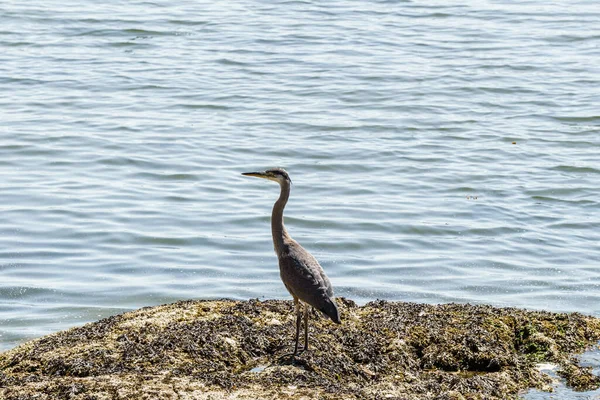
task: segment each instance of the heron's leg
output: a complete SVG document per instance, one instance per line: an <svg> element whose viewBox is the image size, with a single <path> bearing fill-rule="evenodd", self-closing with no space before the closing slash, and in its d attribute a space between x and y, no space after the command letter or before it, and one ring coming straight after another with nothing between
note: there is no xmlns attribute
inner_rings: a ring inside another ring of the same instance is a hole
<svg viewBox="0 0 600 400"><path fill-rule="evenodd" d="M298 298L294 298L295 309L296 313L296 325L295 344L294 351L292 355L293 358L298 352L299 339L300 327L301 321L300 306Z"/></svg>
<svg viewBox="0 0 600 400"><path fill-rule="evenodd" d="M305 329L304 334L304 343L305 343L304 347L302 351L304 351L308 350L309 345L308 344L308 327L309 307L307 304L304 304L304 325Z"/></svg>

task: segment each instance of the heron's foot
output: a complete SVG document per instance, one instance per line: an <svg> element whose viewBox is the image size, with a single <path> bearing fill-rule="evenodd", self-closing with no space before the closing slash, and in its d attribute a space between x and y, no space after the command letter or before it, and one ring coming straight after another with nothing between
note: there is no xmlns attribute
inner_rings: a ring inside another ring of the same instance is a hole
<svg viewBox="0 0 600 400"><path fill-rule="evenodd" d="M297 357L298 353L289 353L281 356L277 359L279 363L290 364L294 364L296 360L296 355Z"/></svg>
<svg viewBox="0 0 600 400"><path fill-rule="evenodd" d="M304 353L308 350L309 350L308 346L304 346L303 348L295 352L282 355L278 359L279 362L286 361L290 364L296 364L296 361L300 361L298 357Z"/></svg>

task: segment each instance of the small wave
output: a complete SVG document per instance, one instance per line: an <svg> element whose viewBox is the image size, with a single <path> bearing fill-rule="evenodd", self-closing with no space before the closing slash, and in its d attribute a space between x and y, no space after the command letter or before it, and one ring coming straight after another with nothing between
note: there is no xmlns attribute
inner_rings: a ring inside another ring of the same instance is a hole
<svg viewBox="0 0 600 400"><path fill-rule="evenodd" d="M136 174L135 173L135 177L140 178L157 180L172 181L194 181L198 180L198 176L194 174L178 173L157 173L145 172L141 172Z"/></svg>
<svg viewBox="0 0 600 400"><path fill-rule="evenodd" d="M550 168L550 170L551 170L563 172L576 173L581 173L588 174L590 173L595 174L600 173L600 169L598 169L591 167L581 167L564 165L560 165Z"/></svg>

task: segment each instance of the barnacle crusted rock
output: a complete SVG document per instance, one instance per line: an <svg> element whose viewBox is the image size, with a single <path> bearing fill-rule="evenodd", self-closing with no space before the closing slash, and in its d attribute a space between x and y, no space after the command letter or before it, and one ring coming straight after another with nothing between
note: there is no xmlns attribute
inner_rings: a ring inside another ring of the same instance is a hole
<svg viewBox="0 0 600 400"><path fill-rule="evenodd" d="M340 327L318 317L311 329L311 349L292 362L286 355L291 349L290 334L294 328L293 302L279 300L257 301L185 301L133 311L31 341L0 355L0 399L12 400L30 398L55 399L260 399L511 399L529 388L547 389L550 379L536 368L536 363L545 362L557 363L568 384L579 390L598 388L599 380L586 368L579 367L574 356L600 340L600 320L579 314L567 314L463 304L433 305L377 301L359 307L353 301L340 298L339 303L344 322Z"/></svg>

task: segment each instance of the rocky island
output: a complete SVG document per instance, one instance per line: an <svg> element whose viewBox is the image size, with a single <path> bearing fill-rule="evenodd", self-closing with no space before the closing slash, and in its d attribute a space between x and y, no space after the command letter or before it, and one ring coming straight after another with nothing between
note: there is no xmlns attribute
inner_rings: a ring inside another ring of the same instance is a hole
<svg viewBox="0 0 600 400"><path fill-rule="evenodd" d="M31 341L0 355L0 398L4 400L45 399L93 400L124 399L326 399L516 399L529 388L549 389L551 380L535 366L539 363L555 363L568 385L578 390L596 389L600 382L590 369L579 365L575 356L600 341L600 319L575 313L569 314L465 304L434 305L380 301L358 306L351 300L338 298L343 324L336 325L322 318L311 317L311 349L293 360L288 356L293 342L294 316L292 301L268 300L233 301L229 300L185 301L128 312Z"/></svg>

